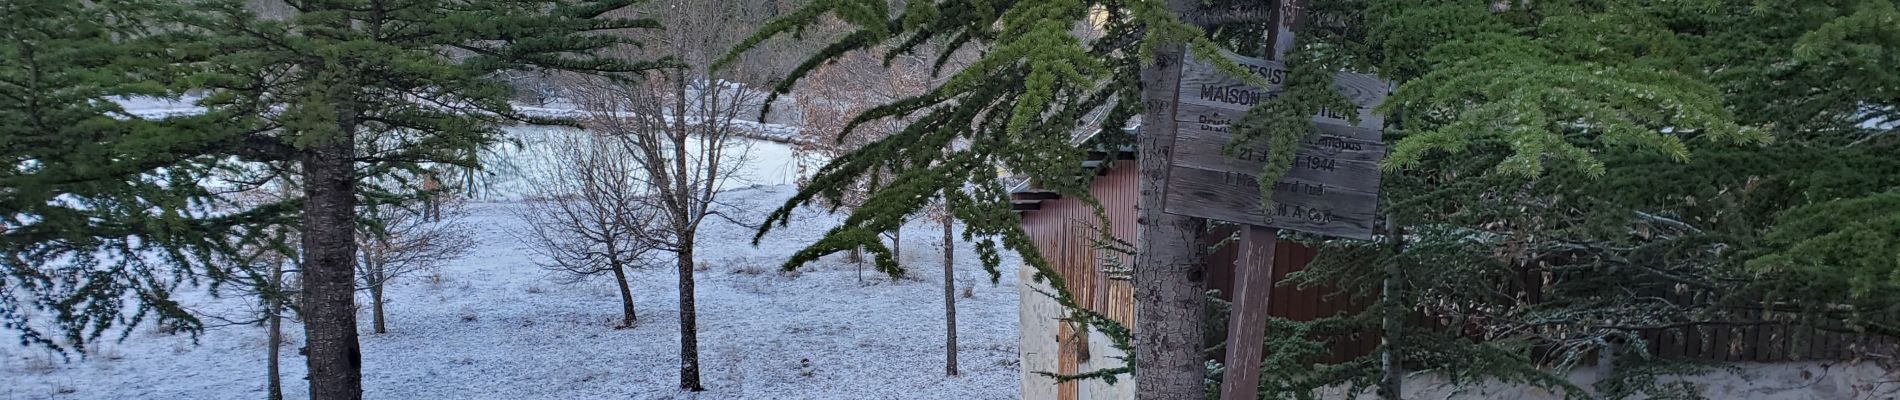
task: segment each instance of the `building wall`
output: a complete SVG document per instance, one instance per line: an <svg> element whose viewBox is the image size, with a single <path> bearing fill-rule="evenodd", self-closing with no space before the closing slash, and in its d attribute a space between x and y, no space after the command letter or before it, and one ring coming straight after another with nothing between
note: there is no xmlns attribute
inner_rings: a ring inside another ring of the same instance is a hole
<svg viewBox="0 0 1900 400"><path fill-rule="evenodd" d="M1691 334L1689 328L1644 333L1658 356L1728 364L1737 369L1714 368L1710 374L1679 378L1700 387L1709 398L1818 399L1900 399L1900 373L1870 363L1854 362L1864 350L1900 348L1893 340L1774 325ZM1046 295L1048 284L1034 282L1032 268L1018 268L1022 277L1020 350L1024 399L1133 399L1133 379L1121 379L1113 386L1098 380L1059 383L1036 372L1071 374L1121 365L1106 337L1097 331L1078 334L1059 320L1065 311ZM1132 258L1095 248L1099 221L1093 209L1077 199L1044 200L1038 209L1023 213L1023 227L1032 236L1041 255L1050 262L1079 302L1131 328L1135 321L1132 283L1103 274L1101 258L1110 257L1132 266ZM1095 178L1091 188L1111 222L1106 230L1123 243L1136 244L1138 180L1134 161L1117 161L1104 176ZM1275 287L1269 297L1269 315L1295 320L1309 320L1362 309L1341 296L1327 296L1331 289ZM1535 388L1505 385L1458 389L1447 386L1443 380L1428 374L1407 378L1407 398L1541 399L1561 397ZM1274 282L1303 269L1316 254L1314 249L1283 241L1275 249ZM1235 245L1207 255L1207 287L1231 294ZM1333 339L1333 352L1321 362L1340 362L1370 353L1380 342L1375 332ZM1570 373L1571 381L1587 387L1597 380L1593 367ZM1324 398L1370 398L1369 394L1332 391ZM1226 236L1221 232L1211 232L1210 243ZM1540 288L1541 281L1523 285Z"/></svg>
<svg viewBox="0 0 1900 400"><path fill-rule="evenodd" d="M1107 258L1132 267L1132 258L1117 252L1097 249L1100 234L1105 231L1121 242L1135 243L1136 204L1138 199L1136 164L1131 161L1120 161L1111 165L1106 174L1095 179L1091 186L1111 224L1103 228L1093 208L1075 198L1043 201L1040 209L1024 213L1023 227L1035 241L1041 255L1052 264L1078 302L1129 327L1134 323L1133 288L1129 281L1112 277L1101 270ZM1062 307L1046 295L1047 283L1039 283L1032 279L1033 269L1026 266L1019 269L1023 284L1019 348L1022 356L1023 399L1133 399L1133 381L1125 379L1112 386L1097 379L1059 383L1036 372L1071 374L1120 365L1120 361L1111 357L1118 354L1100 332L1077 332L1073 325L1058 321L1064 314Z"/></svg>
<svg viewBox="0 0 1900 400"><path fill-rule="evenodd" d="M1093 400L1135 399L1135 386L1133 378L1125 376L1111 384L1101 380L1089 380L1078 383L1078 399ZM1126 357L1126 353L1114 348L1107 336L1099 331L1091 330L1088 343L1092 357L1080 364L1081 371L1089 371L1119 367L1124 363L1121 357Z"/></svg>
<svg viewBox="0 0 1900 400"><path fill-rule="evenodd" d="M1058 320L1062 314L1062 307L1044 294L1048 287L1046 283L1033 282L1030 278L1032 271L1026 266L1018 269L1020 286L1019 339L1020 370L1023 399L1057 399L1057 380L1037 373L1057 370L1058 346L1056 335Z"/></svg>
<svg viewBox="0 0 1900 400"><path fill-rule="evenodd" d="M1117 240L1131 245L1137 243L1138 172L1134 161L1116 161L1105 174L1093 180L1091 188L1110 222L1106 230L1096 227L1101 223L1093 208L1078 199L1065 198L1040 202L1040 209L1023 213L1023 226L1036 243L1039 253L1052 264L1078 302L1131 328L1135 322L1132 282L1104 274L1105 258L1132 267L1133 257L1097 248L1100 232L1107 231ZM1024 399L1133 399L1133 379L1122 379L1113 385L1097 380L1058 383L1036 372L1070 374L1120 366L1119 354L1101 332L1074 332L1074 327L1059 322L1064 310L1041 291L1048 288L1032 279L1033 270L1026 266L1019 269L1022 280L1020 349ZM1287 289L1272 292L1269 312L1273 316L1304 320L1333 315L1353 308L1344 299L1330 298L1325 288ZM1314 250L1288 242L1276 247L1275 280L1301 269L1314 257ZM1231 247L1208 256L1208 287L1230 294L1234 252ZM1366 336L1337 341L1335 358L1344 359L1364 353L1377 345L1376 337ZM1224 236L1215 231L1214 240Z"/></svg>

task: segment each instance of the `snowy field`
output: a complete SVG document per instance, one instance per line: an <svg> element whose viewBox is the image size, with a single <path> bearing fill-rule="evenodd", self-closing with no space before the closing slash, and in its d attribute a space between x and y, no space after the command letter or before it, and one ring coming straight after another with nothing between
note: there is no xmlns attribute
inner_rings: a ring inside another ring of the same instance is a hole
<svg viewBox="0 0 1900 400"><path fill-rule="evenodd" d="M777 271L780 262L840 219L811 210L755 248L748 228L710 218L701 238L698 304L703 379L708 392L693 394L677 391L678 315L675 272L667 268L640 270L632 277L640 321L633 329L615 330L619 300L610 279L573 282L535 266L528 250L512 233L521 228L505 201L470 204L466 218L480 243L474 252L440 270L440 280L414 275L391 283L388 334L370 334L368 310L360 314L366 397L388 399L562 399L589 398L687 399L997 399L1018 397L1016 272L1003 270L1000 283L992 285L967 246L960 246L956 265L961 377L944 377L942 273L939 226L921 223L907 228L904 259L910 273L896 281L870 269L832 257L792 274ZM197 339L164 333L148 323L120 342L96 343L92 355L67 362L42 349L0 344L0 399L256 399L264 397L266 340L263 326L230 325L213 328ZM769 186L734 188L727 194L759 217L791 195L781 150L761 145L764 156L754 175ZM303 327L288 323L283 375L287 398L306 397L304 359L296 354ZM188 305L206 315L236 319L254 311L250 300L212 297L200 290L182 290Z"/></svg>
<svg viewBox="0 0 1900 400"><path fill-rule="evenodd" d="M532 192L532 186L546 179L547 165L554 162L557 157L552 147L555 140L582 134L580 130L571 128L538 126L517 126L505 128L510 143L491 146L482 157L485 164L477 194L480 198L490 200L517 199ZM723 184L722 190L759 185L795 185L800 170L791 145L763 140L743 140L730 149L745 151L743 160L734 158L738 172ZM696 142L688 142L694 152L700 151Z"/></svg>

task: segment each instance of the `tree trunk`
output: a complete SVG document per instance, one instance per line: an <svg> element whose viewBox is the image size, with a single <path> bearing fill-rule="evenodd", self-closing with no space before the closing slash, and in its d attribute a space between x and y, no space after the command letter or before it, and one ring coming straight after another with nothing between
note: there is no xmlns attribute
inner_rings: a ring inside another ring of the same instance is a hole
<svg viewBox="0 0 1900 400"><path fill-rule="evenodd" d="M301 164L306 179L302 237L303 253L303 312L307 341L310 393L312 400L356 400L362 397L361 374L361 357L356 318L354 266L356 249L355 232L356 179L353 166L355 122L345 116L334 133L314 132L308 134L327 136L316 138L303 152ZM346 116L352 115L347 104L339 104L337 113Z"/></svg>
<svg viewBox="0 0 1900 400"><path fill-rule="evenodd" d="M267 335L268 346L267 368L268 372L267 393L267 400L283 400L283 393L280 375L280 351L282 343L282 314L283 306L281 300L282 292L272 296L267 305L268 328ZM283 286L283 260L272 261L271 274L272 286L280 290Z"/></svg>
<svg viewBox="0 0 1900 400"><path fill-rule="evenodd" d="M953 225L953 220L947 216L943 222L943 254L945 315L946 327L946 374L950 376L958 376L957 357L956 303L954 293L955 282L954 275L954 257L955 247Z"/></svg>
<svg viewBox="0 0 1900 400"><path fill-rule="evenodd" d="M689 239L683 241L678 256L677 263L679 271L680 333L681 359L680 388L689 391L705 391L700 381L700 364L698 354L695 302L694 261L693 242Z"/></svg>
<svg viewBox="0 0 1900 400"><path fill-rule="evenodd" d="M637 319L633 299L623 263L617 259L612 262L613 272L618 285L620 294L623 301L623 322L620 328L629 328L633 326Z"/></svg>
<svg viewBox="0 0 1900 400"><path fill-rule="evenodd" d="M1135 340L1137 369L1135 375L1138 399L1204 399L1204 284L1198 237L1202 229L1202 220L1164 213L1165 192L1174 137L1177 86L1181 69L1183 45L1173 44L1160 47L1153 62L1142 71L1142 100L1146 107L1138 136L1139 164L1139 253L1134 271L1136 314ZM1173 11L1184 14L1200 3L1195 0L1172 0L1169 5Z"/></svg>
<svg viewBox="0 0 1900 400"><path fill-rule="evenodd" d="M1403 270L1395 259L1386 263L1384 270L1386 275L1382 283L1381 291L1382 323L1384 349L1381 355L1381 377L1379 385L1379 393L1384 399L1397 400L1402 399L1403 359L1397 348L1403 331L1403 319L1407 313L1407 306L1402 303L1401 282ZM1403 233L1393 215L1388 214L1386 220L1386 228L1387 242L1395 254L1401 251Z"/></svg>
<svg viewBox="0 0 1900 400"><path fill-rule="evenodd" d="M386 324L384 302L384 285L386 277L384 269L382 265L378 264L370 269L371 279L370 291L372 302L373 326L374 333L379 334L387 333Z"/></svg>

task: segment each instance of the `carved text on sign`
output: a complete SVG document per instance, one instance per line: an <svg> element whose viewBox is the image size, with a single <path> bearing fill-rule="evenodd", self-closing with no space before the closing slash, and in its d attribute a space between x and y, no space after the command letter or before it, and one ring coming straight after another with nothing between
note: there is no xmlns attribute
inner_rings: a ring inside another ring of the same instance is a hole
<svg viewBox="0 0 1900 400"><path fill-rule="evenodd" d="M1273 209L1262 209L1260 200L1262 192L1256 177L1265 167L1271 151L1264 142L1228 149L1233 137L1232 126L1250 109L1281 96L1287 72L1281 63L1228 54L1230 58L1270 84L1266 87L1251 86L1241 79L1221 73L1210 64L1190 57L1183 59L1179 91L1173 110L1176 126L1166 212L1343 237L1369 238L1376 211L1380 172L1377 165L1386 152L1381 133L1383 118L1372 111L1390 91L1390 84L1367 74L1336 73L1334 85L1358 107L1350 112L1322 108L1313 118L1312 130L1298 146L1285 176L1268 188L1273 197Z"/></svg>

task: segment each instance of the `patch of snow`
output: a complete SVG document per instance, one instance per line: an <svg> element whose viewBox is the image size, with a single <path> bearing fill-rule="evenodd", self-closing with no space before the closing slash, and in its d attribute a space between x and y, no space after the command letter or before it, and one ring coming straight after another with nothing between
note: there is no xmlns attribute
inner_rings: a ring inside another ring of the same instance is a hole
<svg viewBox="0 0 1900 400"><path fill-rule="evenodd" d="M161 119L177 116L192 115L204 112L205 108L196 104L202 98L194 97L166 98L143 96L131 97L117 96L108 99L118 104L127 114L146 119ZM799 128L795 126L738 119L731 123L748 136L758 139L788 143L792 143L802 140ZM541 118L564 118L571 119L584 117L588 115L571 101L564 99L554 99L542 105L534 106L518 103L513 104L514 110L525 116ZM700 118L690 118L688 122L697 122Z"/></svg>
<svg viewBox="0 0 1900 400"><path fill-rule="evenodd" d="M185 97L173 98L142 96L115 96L108 99L118 104L128 114L146 119L161 119L175 116L192 115L202 113L206 110L196 104L202 98L196 97Z"/></svg>
<svg viewBox="0 0 1900 400"><path fill-rule="evenodd" d="M777 271L780 263L842 218L810 210L754 247L751 229L716 219L708 220L697 252L705 262L696 274L702 380L708 391L694 394L678 391L677 271L669 267L635 271L632 278L640 321L634 328L615 331L620 301L613 283L604 279L571 284L533 265L531 253L511 233L523 228L508 210L514 203L472 203L468 222L481 244L472 254L443 268L439 284L419 276L390 283L388 334L369 334L369 312L360 313L366 397L412 399L560 399L583 398L688 399L1002 399L1018 397L1016 273L1007 261L999 284L991 285L967 244L959 246L957 270L960 377L943 376L943 312L938 226L922 223L909 227L902 260L911 272L897 281L865 268L832 256L792 274ZM41 349L0 344L0 398L120 399L125 398L256 399L265 395L265 328L240 324L208 330L195 345L190 338L163 333L148 323L122 342L99 344L92 356L67 363ZM285 396L306 397L304 359L297 354L303 327L291 321L284 327L291 339L282 353ZM238 319L254 306L246 298L212 298L200 290L182 290L185 303L204 313ZM733 189L727 196L761 215L789 197L793 189L782 185ZM966 284L974 297L961 297Z"/></svg>
<svg viewBox="0 0 1900 400"><path fill-rule="evenodd" d="M553 163L558 161L554 144L565 135L584 135L582 131L573 128L541 126L511 126L503 129L508 139L516 144L492 146L482 157L485 165L477 185L479 198L491 200L517 200L533 193L532 188L536 183L545 181ZM739 171L720 188L726 190L758 185L786 185L795 183L799 177L798 163L791 145L775 141L751 139L741 141L734 146L744 148L743 161L735 163ZM698 142L689 142L689 146L698 146Z"/></svg>

